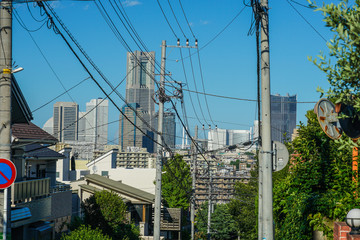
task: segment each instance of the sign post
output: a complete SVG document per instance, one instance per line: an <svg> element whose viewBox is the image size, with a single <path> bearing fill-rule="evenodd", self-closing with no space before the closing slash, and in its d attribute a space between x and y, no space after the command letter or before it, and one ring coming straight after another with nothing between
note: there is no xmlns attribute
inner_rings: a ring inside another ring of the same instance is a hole
<svg viewBox="0 0 360 240"><path fill-rule="evenodd" d="M3 229L3 239L5 240L7 239L7 235L8 207L8 189L14 182L16 178L16 168L14 164L10 160L6 159L1 159L0 157L0 189L4 189L4 198Z"/></svg>

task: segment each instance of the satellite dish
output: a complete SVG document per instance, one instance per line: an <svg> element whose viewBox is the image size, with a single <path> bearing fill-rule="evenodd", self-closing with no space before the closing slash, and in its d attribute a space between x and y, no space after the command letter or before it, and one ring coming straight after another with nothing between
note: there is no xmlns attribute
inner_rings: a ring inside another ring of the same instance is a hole
<svg viewBox="0 0 360 240"><path fill-rule="evenodd" d="M339 114L343 114L348 117L338 119L345 134L354 140L360 138L360 120L359 115L356 114L353 106L346 105L341 103Z"/></svg>
<svg viewBox="0 0 360 240"><path fill-rule="evenodd" d="M338 115L335 110L335 106L332 102L327 99L320 99L317 103L314 108L314 109L315 114L316 112L317 118L322 129L326 134L330 138L335 140L340 138L342 134L342 130L338 117Z"/></svg>
<svg viewBox="0 0 360 240"><path fill-rule="evenodd" d="M277 172L278 171L282 170L288 163L289 159L289 153L286 147L283 143L277 141L273 141L273 153L274 151L273 158L273 171Z"/></svg>

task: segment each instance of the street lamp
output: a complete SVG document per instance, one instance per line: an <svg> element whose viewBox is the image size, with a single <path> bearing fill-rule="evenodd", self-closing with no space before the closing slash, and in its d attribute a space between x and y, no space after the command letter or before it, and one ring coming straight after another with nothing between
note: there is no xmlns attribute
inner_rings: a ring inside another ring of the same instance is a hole
<svg viewBox="0 0 360 240"><path fill-rule="evenodd" d="M350 235L355 235L360 234L360 209L353 209L349 211L346 217L346 223L351 229Z"/></svg>

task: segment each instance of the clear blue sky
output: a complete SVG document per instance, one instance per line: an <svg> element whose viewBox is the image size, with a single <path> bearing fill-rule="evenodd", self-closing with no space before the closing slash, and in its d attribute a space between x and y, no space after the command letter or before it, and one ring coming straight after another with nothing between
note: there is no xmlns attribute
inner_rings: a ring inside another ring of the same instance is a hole
<svg viewBox="0 0 360 240"><path fill-rule="evenodd" d="M287 0L269 0L270 34L270 60L271 90L272 94L297 94L299 102L317 102L320 94L315 91L318 86L327 89L328 85L325 75L306 58L310 56L316 56L321 51L328 52L324 39L329 40L333 35L323 22L321 14L290 1L312 27L294 10ZM13 40L13 60L25 70L15 75L32 111L46 103L56 96L64 92L63 85L67 90L88 76L59 35L45 25L31 34L51 65L60 82L50 68L28 33L14 17ZM256 58L255 35L248 35L252 20L252 9L247 6L231 25L212 42L200 51L201 64L206 93L256 100ZM88 54L104 73L113 85L117 85L126 75L126 50L111 31L99 12L94 1L62 1L51 3L57 13ZM243 1L235 0L182 0L181 2L200 47L204 46L226 26L244 7ZM160 62L160 45L162 40L166 40L168 45L176 45L176 39L165 20L156 0L143 0L133 1L129 0L122 2L133 25L148 49L156 52L156 60ZM249 129L256 118L256 103L252 102L217 98L208 95L207 99L212 120L221 128L234 129ZM97 86L90 79L76 88L52 102L33 113L34 123L41 127L52 115L53 104L57 101L74 101L78 103L81 111L85 111L85 105L90 99L104 96ZM38 7L34 8L32 4L20 3L13 6L30 31L37 29L43 24L30 16L28 5L33 16L39 20L43 18ZM181 59L179 50L167 48L167 69L175 80L185 82L184 73L181 61L174 61ZM139 49L120 22L108 2L102 1L105 7L117 26L129 47L134 51ZM199 95L200 105L195 94L192 94L193 103L201 122L213 124L210 119L203 95ZM170 1L174 11L187 38L194 44L194 39L185 20L178 1ZM159 0L170 23L183 45L186 40L177 24L166 0ZM185 93L185 104L191 130L199 123L196 119L187 91ZM192 61L198 91L203 91L197 54L193 54ZM313 103L298 103L297 121L305 121L305 112L314 107ZM184 62L190 90L195 90L194 82L189 57ZM109 139L118 139L118 121L109 126ZM119 113L112 104L109 110L109 122L119 120ZM119 97L111 95L120 107L124 104ZM117 89L125 97L125 83ZM110 92L104 81L97 77L106 90ZM183 57L189 54L188 49L182 49ZM206 121L204 121L199 106L201 105ZM306 5L308 1L298 0L298 2ZM200 138L205 133L200 131ZM339 1L324 1L327 3Z"/></svg>

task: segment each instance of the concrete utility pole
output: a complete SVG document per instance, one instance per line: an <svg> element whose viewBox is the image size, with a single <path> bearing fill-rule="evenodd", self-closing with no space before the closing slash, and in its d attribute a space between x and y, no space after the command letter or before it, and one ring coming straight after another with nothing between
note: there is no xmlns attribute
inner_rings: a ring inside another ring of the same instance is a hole
<svg viewBox="0 0 360 240"><path fill-rule="evenodd" d="M268 0L261 0L261 72L261 83L262 123L261 127L262 137L262 148L261 152L262 164L262 170L263 174L262 178L263 184L263 191L262 213L263 219L262 223L263 227L262 232L262 239L270 240L274 240L273 223L273 194L272 171L273 171L272 164L272 151L271 130L270 97L270 71L269 48L269 38L268 15Z"/></svg>
<svg viewBox="0 0 360 240"><path fill-rule="evenodd" d="M161 74L160 78L159 99L158 125L158 133L157 140L159 144L157 153L156 166L156 180L155 199L154 222L154 240L160 240L160 233L161 211L161 187L162 171L163 151L163 147L161 146L163 143L162 139L163 127L164 108L165 96L165 73L166 51L166 42L164 39L161 46L162 48L161 55Z"/></svg>
<svg viewBox="0 0 360 240"><path fill-rule="evenodd" d="M0 2L0 35L2 47L0 50L0 99L1 102L0 107L0 158L11 160L11 83L12 61L12 0L4 0ZM11 236L11 230L9 222L10 218L9 209L10 209L9 202L9 190L8 188L0 192L0 198L4 198L3 213L1 219L2 230L3 239L7 239L7 236Z"/></svg>
<svg viewBox="0 0 360 240"><path fill-rule="evenodd" d="M210 240L211 238L211 219L212 203L211 199L212 191L212 176L210 166L208 166L209 180L209 186L208 203L208 214L207 231L207 240Z"/></svg>
<svg viewBox="0 0 360 240"><path fill-rule="evenodd" d="M192 143L192 154L193 154L192 158L193 162L192 173L192 190L191 209L191 239L194 240L195 229L194 225L195 219L195 199L196 181L196 166L197 154L197 150L195 144L196 143ZM193 141L196 142L198 137L198 128L199 127L195 126L195 135Z"/></svg>

